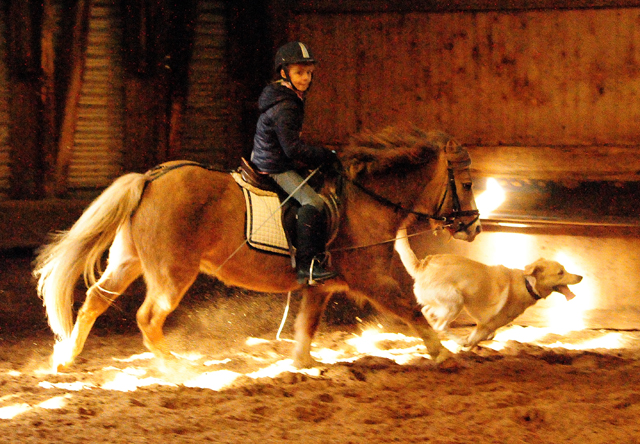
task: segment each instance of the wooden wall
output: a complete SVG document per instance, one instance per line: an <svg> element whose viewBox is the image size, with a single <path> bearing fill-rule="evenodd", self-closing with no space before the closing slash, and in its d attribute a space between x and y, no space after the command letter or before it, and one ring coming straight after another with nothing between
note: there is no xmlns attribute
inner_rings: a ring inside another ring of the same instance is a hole
<svg viewBox="0 0 640 444"><path fill-rule="evenodd" d="M298 5L289 35L303 40L311 46L320 62L316 83L308 105L307 136L317 143L338 144L362 129L376 129L393 124L410 122L424 128L439 128L452 134L473 149L474 166L479 175L550 179L640 181L640 43L640 7L598 7L567 9L520 9L512 6L522 2L510 2L513 9L495 10L477 2L459 2L459 11L412 6L403 1L394 9L389 2L373 2L369 8L358 7L350 1L343 8L320 1Z"/></svg>
<svg viewBox="0 0 640 444"><path fill-rule="evenodd" d="M46 0L40 3L9 0L0 7L0 81L0 116L6 117L0 124L0 248L39 246L48 232L69 228L85 206L117 177L129 171L142 172L166 160L189 159L231 168L237 165L243 144L240 130L242 89L231 77L229 71L239 54L229 52L228 29L239 22L241 3L218 0L184 0L180 2L148 0Z"/></svg>
<svg viewBox="0 0 640 444"><path fill-rule="evenodd" d="M636 295L640 282L633 272L639 261L637 250L640 226L640 5L633 2L484 1L422 2L407 1L333 2L307 1L295 8L289 36L309 43L319 61L316 82L309 100L305 134L313 142L340 146L351 134L366 129L375 130L388 125L412 123L424 129L436 128L449 132L470 148L475 184L490 176L499 178L507 191L507 201L498 213L482 219L485 231L472 244L425 236L412 242L419 256L436 253L457 253L486 263L521 268L539 257L555 258L586 278L575 290L578 297L570 303L551 298L526 312L517 322L547 327L555 316L562 318L566 327L574 317L587 328L638 328L640 319Z"/></svg>
<svg viewBox="0 0 640 444"><path fill-rule="evenodd" d="M0 80L0 114L8 118L0 126L0 247L38 244L48 230L67 228L44 223L50 205L71 224L82 205L72 201L94 196L121 172L143 170L167 159L190 158L232 167L249 151L255 126L257 97L270 75L274 49L291 38L307 41L320 61L309 102L304 138L313 143L339 145L361 130L408 123L449 132L470 148L474 178L497 177L511 183L557 183L579 191L584 182L607 182L607 191L596 202L626 202L607 215L636 221L639 226L640 141L640 39L640 0L534 0L457 0L446 2L395 1L275 0L189 0L181 3L167 2L123 0L47 0L41 4L10 0L0 10ZM543 200L551 187L542 184L532 199L521 193L515 212L528 213L535 204L547 208L559 207L568 192ZM565 214L574 210L567 204Z"/></svg>

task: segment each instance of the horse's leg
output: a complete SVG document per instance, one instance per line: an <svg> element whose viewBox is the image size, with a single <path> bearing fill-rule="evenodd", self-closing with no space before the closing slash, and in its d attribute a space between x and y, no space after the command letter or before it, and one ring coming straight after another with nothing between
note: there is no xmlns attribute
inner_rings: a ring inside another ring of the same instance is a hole
<svg viewBox="0 0 640 444"><path fill-rule="evenodd" d="M54 369L59 370L69 366L77 355L81 352L92 327L97 319L115 300L141 273L140 262L135 252L135 248L131 244L128 230L124 229L118 232L109 250L108 265L98 282L90 287L87 291L85 300L77 315L75 325L70 337L54 345L53 362Z"/></svg>
<svg viewBox="0 0 640 444"><path fill-rule="evenodd" d="M451 352L441 344L439 337L430 325L419 309L412 310L411 316L403 319L419 336L423 341L431 358L440 363L451 357Z"/></svg>
<svg viewBox="0 0 640 444"><path fill-rule="evenodd" d="M295 337L296 343L294 351L293 364L296 368L307 368L312 367L318 363L311 357L310 350L312 340L318 328L327 303L331 297L331 293L324 290L320 287L306 287L303 291L303 295L300 308L295 323Z"/></svg>
<svg viewBox="0 0 640 444"><path fill-rule="evenodd" d="M175 310L185 293L195 280L199 272L197 264L191 267L180 264L176 264L162 271L157 269L153 270L145 270L145 276L147 291L145 299L138 311L136 316L139 329L142 333L145 347L157 357L163 359L171 359L171 355L163 334L163 325L168 315ZM177 256L173 260L180 260Z"/></svg>
<svg viewBox="0 0 640 444"><path fill-rule="evenodd" d="M423 315L413 297L407 297L396 280L388 276L380 276L376 279L372 279L366 282L366 291L363 292L366 298L379 310L391 313L399 318L415 331L423 341L427 349L428 354L437 362L441 362L450 357L451 353L441 343L437 333L433 329Z"/></svg>

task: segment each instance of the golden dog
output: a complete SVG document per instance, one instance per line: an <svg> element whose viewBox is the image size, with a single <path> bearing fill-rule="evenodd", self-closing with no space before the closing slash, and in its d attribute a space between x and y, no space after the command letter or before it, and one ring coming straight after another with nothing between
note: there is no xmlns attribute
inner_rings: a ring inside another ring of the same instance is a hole
<svg viewBox="0 0 640 444"><path fill-rule="evenodd" d="M576 296L567 287L581 282L582 276L569 273L557 262L543 259L539 259L522 270L508 268L501 265L489 266L458 255L448 254L428 255L422 261L416 257L407 238L406 230L402 229L397 234L395 248L408 272L414 279L414 292L418 302L423 306L422 313L434 329L443 333L452 321L456 319L464 307L477 324L468 337L460 341L460 345L472 349L481 341L492 338L496 329L512 321L539 300L545 298L555 291L561 293L569 300Z"/></svg>

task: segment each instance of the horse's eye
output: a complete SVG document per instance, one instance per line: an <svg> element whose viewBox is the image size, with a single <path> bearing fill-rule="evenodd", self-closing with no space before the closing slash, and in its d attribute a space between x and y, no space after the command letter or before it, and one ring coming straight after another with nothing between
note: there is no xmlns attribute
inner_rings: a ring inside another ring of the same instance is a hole
<svg viewBox="0 0 640 444"><path fill-rule="evenodd" d="M472 183L463 183L463 189L466 191L471 191L472 187Z"/></svg>

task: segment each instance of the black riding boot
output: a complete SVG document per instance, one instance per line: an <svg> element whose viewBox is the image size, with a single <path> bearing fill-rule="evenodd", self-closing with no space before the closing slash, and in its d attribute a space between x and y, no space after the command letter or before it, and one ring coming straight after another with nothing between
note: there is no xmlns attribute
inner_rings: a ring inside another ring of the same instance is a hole
<svg viewBox="0 0 640 444"><path fill-rule="evenodd" d="M335 277L337 273L329 270L325 270L321 264L319 258L325 253L326 241L326 224L324 218L324 214L311 205L304 205L297 211L297 252L296 257L297 277L298 283L309 283L309 285L314 285L318 281L326 280Z"/></svg>

